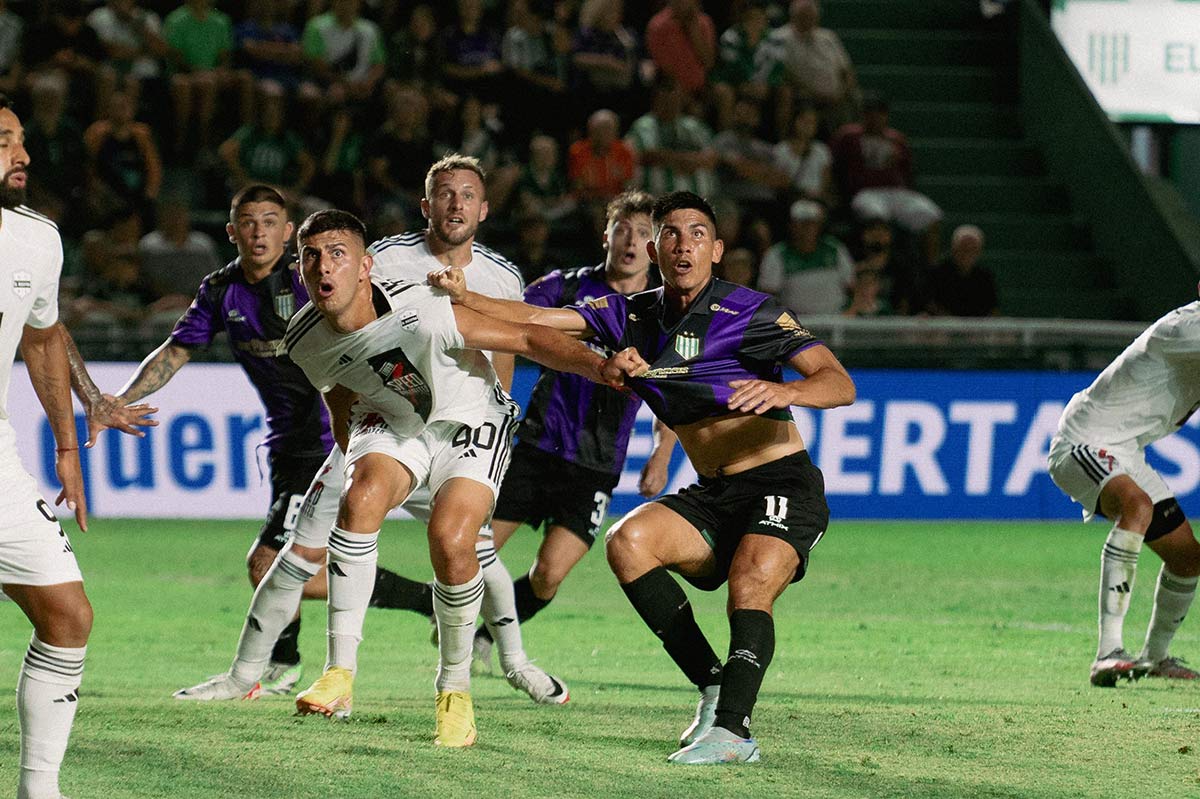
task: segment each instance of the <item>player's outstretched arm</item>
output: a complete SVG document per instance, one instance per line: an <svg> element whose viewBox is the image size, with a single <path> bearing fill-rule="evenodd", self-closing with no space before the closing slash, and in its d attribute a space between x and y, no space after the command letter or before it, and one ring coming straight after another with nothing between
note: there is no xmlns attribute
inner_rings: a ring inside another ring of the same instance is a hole
<svg viewBox="0 0 1200 799"><path fill-rule="evenodd" d="M596 382L617 387L623 385L625 376L638 376L649 367L632 349L621 352L607 360L588 347L556 330L541 325L515 323L486 316L465 306L453 306L457 327L467 347L521 355L556 371L578 374Z"/></svg>
<svg viewBox="0 0 1200 799"><path fill-rule="evenodd" d="M190 350L169 338L142 361L132 377L118 393L116 400L125 403L133 402L156 391L168 382L179 369L190 360Z"/></svg>
<svg viewBox="0 0 1200 799"><path fill-rule="evenodd" d="M734 380L729 385L735 390L728 401L729 409L762 414L769 410L787 408L793 405L822 409L852 404L857 396L854 383L840 362L826 346L818 344L793 355L788 364L801 374L805 379L783 383L760 380Z"/></svg>
<svg viewBox="0 0 1200 799"><path fill-rule="evenodd" d="M66 349L71 378L71 384L85 411L89 434L85 447L92 448L100 431L109 427L136 437L144 437L145 433L138 428L158 426L158 422L149 417L159 410L146 404L128 405L119 402L111 395L102 393L92 380L87 370L86 365L66 327L61 322L56 324Z"/></svg>
<svg viewBox="0 0 1200 799"><path fill-rule="evenodd" d="M21 342L21 351L31 382L47 416L56 441L56 470L62 489L55 501L57 505L65 501L68 508L73 512L81 530L87 531L87 514L73 408L71 398L71 377L65 342L56 325L45 328L37 328L25 325Z"/></svg>
<svg viewBox="0 0 1200 799"><path fill-rule="evenodd" d="M455 267L446 270L430 273L427 278L431 286L445 290L454 304L470 309L491 318L519 324L535 324L553 328L576 338L584 339L593 337L594 333L579 313L568 308L544 308L517 301L497 299L466 290L465 276L460 268Z"/></svg>

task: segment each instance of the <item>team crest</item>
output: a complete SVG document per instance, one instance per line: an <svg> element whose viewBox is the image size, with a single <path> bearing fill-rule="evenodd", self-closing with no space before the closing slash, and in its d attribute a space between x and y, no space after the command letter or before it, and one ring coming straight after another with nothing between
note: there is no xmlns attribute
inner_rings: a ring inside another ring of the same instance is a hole
<svg viewBox="0 0 1200 799"><path fill-rule="evenodd" d="M682 332L676 335L674 349L685 360L689 360L696 357L699 353L700 345L700 338L692 333Z"/></svg>
<svg viewBox="0 0 1200 799"><path fill-rule="evenodd" d="M400 316L400 324L403 330L410 332L416 329L419 321L419 315L415 309L409 308L399 312Z"/></svg>
<svg viewBox="0 0 1200 799"><path fill-rule="evenodd" d="M295 314L295 296L290 290L274 295L274 308L276 313L282 320L287 321Z"/></svg>
<svg viewBox="0 0 1200 799"><path fill-rule="evenodd" d="M13 291L16 296L22 299L29 295L32 290L32 276L30 272L22 270L13 273Z"/></svg>

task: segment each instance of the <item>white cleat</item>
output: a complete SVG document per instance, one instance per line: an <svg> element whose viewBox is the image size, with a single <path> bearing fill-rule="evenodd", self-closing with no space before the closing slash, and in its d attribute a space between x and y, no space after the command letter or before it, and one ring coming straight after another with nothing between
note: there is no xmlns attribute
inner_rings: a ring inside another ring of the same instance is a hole
<svg viewBox="0 0 1200 799"><path fill-rule="evenodd" d="M760 761L760 750L754 738L742 738L721 727L713 727L689 745L680 749L668 757L668 763L691 765L705 765L747 763L754 763Z"/></svg>
<svg viewBox="0 0 1200 799"><path fill-rule="evenodd" d="M526 663L506 673L506 679L513 688L525 692L535 703L561 705L569 701L569 692L565 683L530 662Z"/></svg>
<svg viewBox="0 0 1200 799"><path fill-rule="evenodd" d="M256 682L250 685L235 680L230 673L226 672L197 685L174 692L173 697L180 700L206 701L223 700L256 699L261 695L262 691L260 683Z"/></svg>
<svg viewBox="0 0 1200 799"><path fill-rule="evenodd" d="M695 716L690 726L682 733L679 744L681 748L686 748L713 728L715 722L720 686L714 685L702 689Z"/></svg>

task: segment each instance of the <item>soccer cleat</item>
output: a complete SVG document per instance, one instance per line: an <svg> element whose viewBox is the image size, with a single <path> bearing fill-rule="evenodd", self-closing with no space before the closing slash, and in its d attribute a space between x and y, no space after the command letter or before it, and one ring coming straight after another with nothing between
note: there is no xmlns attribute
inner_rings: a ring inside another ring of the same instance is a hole
<svg viewBox="0 0 1200 799"><path fill-rule="evenodd" d="M240 699L251 700L257 699L261 695L262 691L260 683L256 682L248 686L244 683L235 680L230 673L225 672L197 685L174 692L173 697L180 700L206 701L221 700L236 700Z"/></svg>
<svg viewBox="0 0 1200 799"><path fill-rule="evenodd" d="M436 730L434 744L438 746L453 748L469 747L475 743L477 734L474 718L472 698L469 693L458 691L442 691L437 693L436 702Z"/></svg>
<svg viewBox="0 0 1200 799"><path fill-rule="evenodd" d="M528 661L522 665L506 673L506 679L513 688L525 692L536 703L561 705L569 701L569 691L565 683Z"/></svg>
<svg viewBox="0 0 1200 799"><path fill-rule="evenodd" d="M493 647L493 641L481 635L476 635L473 640L472 649L471 674L476 676L491 675L492 671L491 655Z"/></svg>
<svg viewBox="0 0 1200 799"><path fill-rule="evenodd" d="M1096 659L1091 668L1090 681L1092 685L1099 687L1114 687L1121 678L1130 681L1138 680L1147 672L1149 665L1138 661L1124 649L1114 649L1106 655Z"/></svg>
<svg viewBox="0 0 1200 799"><path fill-rule="evenodd" d="M1155 663L1148 661L1140 661L1138 666L1146 668L1146 676L1160 678L1187 680L1193 680L1200 679L1200 673L1184 665L1185 661L1181 658L1170 656Z"/></svg>
<svg viewBox="0 0 1200 799"><path fill-rule="evenodd" d="M292 692L301 679L303 672L302 666L299 662L292 664L279 663L272 661L261 680L261 689L263 695L286 695Z"/></svg>
<svg viewBox="0 0 1200 799"><path fill-rule="evenodd" d="M681 735L679 744L681 748L685 748L707 733L714 726L720 686L716 685L701 689L701 696L697 706L696 713L692 723Z"/></svg>
<svg viewBox="0 0 1200 799"><path fill-rule="evenodd" d="M714 726L688 746L682 748L668 757L668 763L691 765L731 764L736 763L752 763L760 761L760 750L754 738L742 738L724 728Z"/></svg>
<svg viewBox="0 0 1200 799"><path fill-rule="evenodd" d="M354 674L347 669L335 666L329 668L307 689L298 694L295 701L298 715L321 714L327 717L342 720L349 718L352 708L352 693Z"/></svg>

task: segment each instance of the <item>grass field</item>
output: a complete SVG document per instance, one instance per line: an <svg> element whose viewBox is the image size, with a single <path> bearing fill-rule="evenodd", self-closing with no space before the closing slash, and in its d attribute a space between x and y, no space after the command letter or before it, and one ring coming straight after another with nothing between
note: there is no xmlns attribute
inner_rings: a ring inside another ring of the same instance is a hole
<svg viewBox="0 0 1200 799"><path fill-rule="evenodd" d="M1200 797L1200 687L1149 681L1108 690L1089 688L1086 675L1094 649L1095 582L1103 529L1075 524L959 523L839 523L817 548L809 577L786 593L777 608L777 649L754 720L764 759L756 766L689 769L664 763L694 707L695 696L620 593L599 552L591 553L566 583L557 601L525 630L527 648L540 664L568 680L573 698L565 707L537 707L497 678L477 678L474 688L480 737L471 751L438 751L432 745L432 682L436 659L425 621L411 614L372 610L367 618L352 722L292 717L290 699L196 705L175 702L170 693L227 667L249 597L241 561L255 523L95 521L90 534L73 537L96 613L79 714L61 781L67 796L83 797L625 797ZM381 543L381 563L418 577L430 574L423 536L411 523L388 527ZM14 685L29 631L13 605L0 614L0 685ZM1127 647L1140 646L1158 564L1147 552L1127 627ZM0 794L14 785L18 728L11 698L0 713ZM324 656L324 607L309 602L301 641L309 679L316 677ZM724 594L694 595L700 620L720 654L725 652ZM523 530L503 553L514 572L528 567L536 540ZM1200 631L1195 622L1181 630L1175 651L1200 658Z"/></svg>

